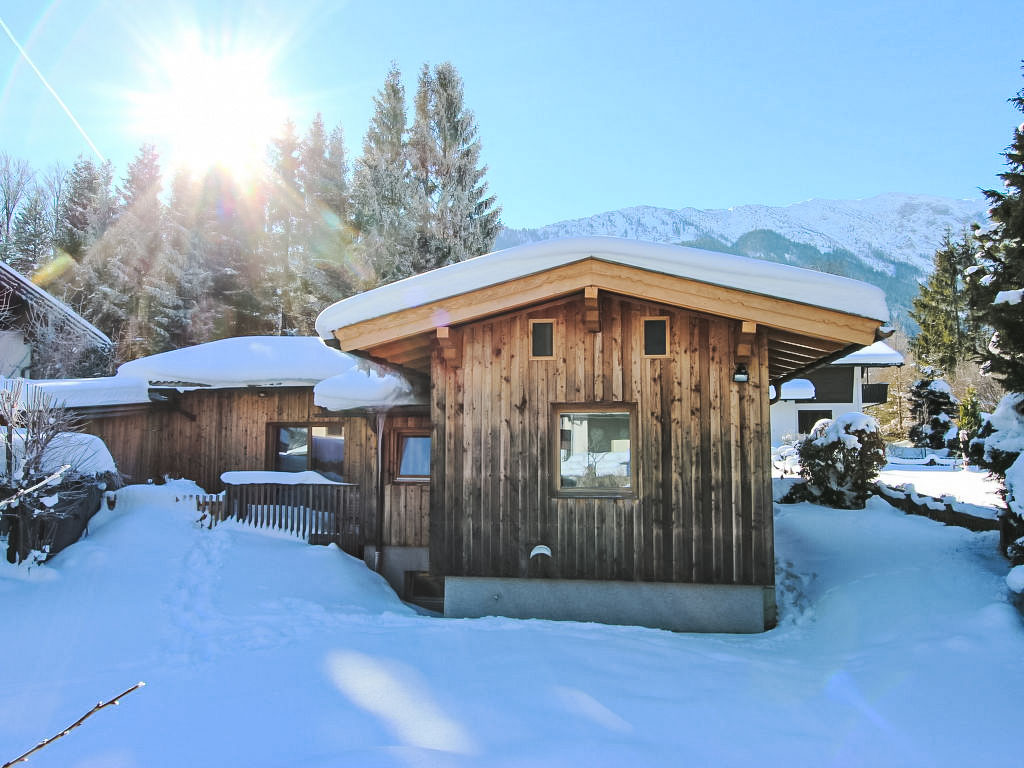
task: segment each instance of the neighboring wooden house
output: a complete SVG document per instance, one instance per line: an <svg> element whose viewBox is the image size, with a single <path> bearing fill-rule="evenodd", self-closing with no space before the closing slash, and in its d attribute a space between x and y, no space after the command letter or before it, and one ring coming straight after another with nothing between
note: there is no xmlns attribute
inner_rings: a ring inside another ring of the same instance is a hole
<svg viewBox="0 0 1024 768"><path fill-rule="evenodd" d="M430 376L430 412L396 419L379 418L384 461L381 491L398 499L375 545L392 584L403 569L409 585L420 570L444 579L444 612L452 616L500 615L591 620L706 631L761 631L774 621L774 555L770 472L769 385L780 386L824 361L873 343L887 312L882 291L856 281L726 254L607 238L588 238L537 243L483 256L349 298L326 309L317 320L318 333L346 351ZM422 505L428 503L429 526L422 524Z"/></svg>
<svg viewBox="0 0 1024 768"><path fill-rule="evenodd" d="M122 364L116 377L45 382L40 388L79 414L86 432L102 437L128 483L158 481L165 476L190 478L210 493L222 491L221 473L241 470L318 471L327 478L358 484L361 503L361 536L368 542L376 542L378 523L376 416L365 406L386 406L400 411L405 403L425 402L403 378L327 347L315 337L237 337L167 352ZM341 382L347 393L336 393L331 405L349 408L348 414L329 411L314 404L314 385L326 379Z"/></svg>
<svg viewBox="0 0 1024 768"><path fill-rule="evenodd" d="M112 345L108 337L65 304L5 263L0 262L0 376L8 378L42 378L53 372L45 370L54 365L48 350L35 349L41 344L61 343L60 355L85 360L92 354L98 359L105 359L110 353ZM60 362L71 366L75 361L68 359ZM49 365L41 365L44 358Z"/></svg>
<svg viewBox="0 0 1024 768"><path fill-rule="evenodd" d="M868 378L870 369L904 365L904 357L881 340L871 345L836 360L829 365L823 365L804 375L809 386L799 391L781 387L781 396L770 405L772 444L780 444L788 435L807 434L818 420L835 418L847 412L860 412L865 407L886 402L888 395L888 385L883 382L871 383Z"/></svg>

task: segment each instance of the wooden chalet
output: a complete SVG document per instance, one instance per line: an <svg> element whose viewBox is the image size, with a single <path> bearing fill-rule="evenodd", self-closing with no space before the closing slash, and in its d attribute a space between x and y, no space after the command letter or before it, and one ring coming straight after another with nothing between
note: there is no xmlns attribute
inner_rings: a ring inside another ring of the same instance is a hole
<svg viewBox="0 0 1024 768"><path fill-rule="evenodd" d="M392 583L411 597L418 584L443 581L444 613L453 616L499 615L605 621L699 631L760 631L774 622L774 569L768 389L873 342L888 316L882 291L857 281L727 254L607 238L550 241L496 252L351 297L326 309L317 320L317 332L339 349L429 377L429 408L390 417L379 410L376 426L382 438L377 490L387 513L367 545Z"/></svg>

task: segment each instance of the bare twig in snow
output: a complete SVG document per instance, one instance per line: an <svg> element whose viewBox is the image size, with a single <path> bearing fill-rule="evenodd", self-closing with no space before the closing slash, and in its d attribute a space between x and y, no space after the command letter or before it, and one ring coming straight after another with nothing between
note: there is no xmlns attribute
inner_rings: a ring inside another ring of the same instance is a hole
<svg viewBox="0 0 1024 768"><path fill-rule="evenodd" d="M100 702L75 722L57 734L40 742L34 747L0 767L1 768L10 768L18 763L27 762L29 756L56 740L66 735L79 726L87 719L100 710L111 705L117 706L123 697L144 686L144 682L140 681L113 698L106 702Z"/></svg>

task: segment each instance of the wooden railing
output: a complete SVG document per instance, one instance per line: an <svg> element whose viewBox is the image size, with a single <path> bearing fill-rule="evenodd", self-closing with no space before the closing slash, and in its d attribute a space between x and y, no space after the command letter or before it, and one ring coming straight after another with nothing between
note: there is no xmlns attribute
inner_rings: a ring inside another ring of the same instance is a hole
<svg viewBox="0 0 1024 768"><path fill-rule="evenodd" d="M260 528L272 528L289 532L314 544L336 543L345 551L355 556L362 557L359 515L359 487L355 485L303 485L248 484L244 485L226 485L224 493L213 496L196 496L197 511L202 513L201 522L211 528L224 519L231 519Z"/></svg>

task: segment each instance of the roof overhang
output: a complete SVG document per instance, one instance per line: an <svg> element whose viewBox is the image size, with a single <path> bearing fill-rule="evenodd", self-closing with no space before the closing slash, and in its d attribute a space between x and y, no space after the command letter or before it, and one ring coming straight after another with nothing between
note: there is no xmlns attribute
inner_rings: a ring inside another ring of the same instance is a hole
<svg viewBox="0 0 1024 768"><path fill-rule="evenodd" d="M343 351L366 353L371 357L418 370L428 369L438 327L455 326L594 289L756 324L766 330L769 352L769 377L774 383L791 378L817 365L874 342L881 320L726 286L716 285L589 256L563 265L371 317L331 330Z"/></svg>

